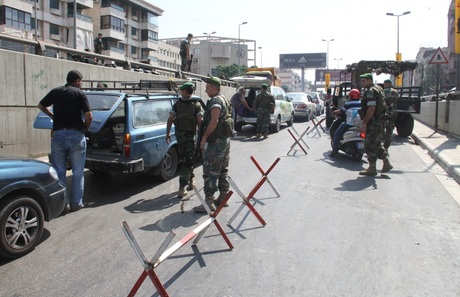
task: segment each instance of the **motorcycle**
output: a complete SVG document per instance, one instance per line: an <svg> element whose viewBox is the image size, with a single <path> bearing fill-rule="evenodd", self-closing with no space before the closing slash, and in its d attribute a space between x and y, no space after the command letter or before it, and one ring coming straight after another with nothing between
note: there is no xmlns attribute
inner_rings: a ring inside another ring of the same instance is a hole
<svg viewBox="0 0 460 297"><path fill-rule="evenodd" d="M360 161L362 158L365 151L364 146L365 133L360 133L361 120L359 116L357 116L354 121L355 125L351 127L344 133L343 138L340 142L339 146L339 150L340 150L351 156L353 160ZM330 128L331 147L333 147L333 142L334 134L340 125L344 121L344 117L338 116L333 122Z"/></svg>

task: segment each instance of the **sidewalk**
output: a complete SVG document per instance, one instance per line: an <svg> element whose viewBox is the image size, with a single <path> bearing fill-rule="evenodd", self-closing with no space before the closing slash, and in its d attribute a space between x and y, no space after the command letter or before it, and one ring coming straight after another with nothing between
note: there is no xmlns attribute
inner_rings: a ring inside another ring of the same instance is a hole
<svg viewBox="0 0 460 297"><path fill-rule="evenodd" d="M451 134L447 134L441 131L435 132L434 127L428 126L419 121L415 120L412 136L417 143L423 148L427 150L430 156L453 178L460 184L460 138Z"/></svg>

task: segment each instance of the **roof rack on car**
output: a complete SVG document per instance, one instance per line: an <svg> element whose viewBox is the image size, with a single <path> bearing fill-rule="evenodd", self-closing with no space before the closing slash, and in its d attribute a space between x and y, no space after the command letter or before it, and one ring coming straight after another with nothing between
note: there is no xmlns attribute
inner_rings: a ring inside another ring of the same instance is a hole
<svg viewBox="0 0 460 297"><path fill-rule="evenodd" d="M90 87L82 87L81 90L102 91L119 91L133 93L137 91L147 92L147 94L152 91L157 92L169 92L174 91L175 93L179 93L178 88L180 85L188 81L183 79L165 80L158 79L156 80L140 80L136 82L128 81L104 81L84 80L83 83L89 83Z"/></svg>

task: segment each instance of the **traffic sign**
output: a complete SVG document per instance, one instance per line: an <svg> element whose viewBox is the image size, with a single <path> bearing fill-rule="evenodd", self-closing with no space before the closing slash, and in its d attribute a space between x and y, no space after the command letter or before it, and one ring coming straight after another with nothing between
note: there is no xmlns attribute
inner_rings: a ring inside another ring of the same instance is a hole
<svg viewBox="0 0 460 297"><path fill-rule="evenodd" d="M448 61L444 53L440 47L438 47L438 48L432 57L429 62L429 64L433 64L437 65L444 64L448 64Z"/></svg>

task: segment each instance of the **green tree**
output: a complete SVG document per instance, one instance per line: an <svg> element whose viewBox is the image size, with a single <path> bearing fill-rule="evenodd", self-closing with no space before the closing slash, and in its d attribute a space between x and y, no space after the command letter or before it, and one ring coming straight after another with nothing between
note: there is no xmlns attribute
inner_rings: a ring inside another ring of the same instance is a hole
<svg viewBox="0 0 460 297"><path fill-rule="evenodd" d="M238 65L235 64L235 63L231 65L221 65L217 66L216 71L213 75L217 75L218 76L222 73L224 74L227 79L240 75L242 75L247 72L246 71L248 67L244 65L241 65L240 68L239 75L238 72Z"/></svg>
<svg viewBox="0 0 460 297"><path fill-rule="evenodd" d="M427 95L435 94L436 92L437 70L436 71L437 65L433 65L429 64L427 66L426 64L424 71L424 75L422 87L422 94ZM439 84L441 87L444 83L443 69L440 66L439 76L440 74L439 80Z"/></svg>

